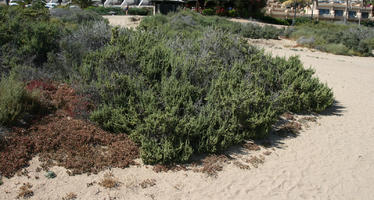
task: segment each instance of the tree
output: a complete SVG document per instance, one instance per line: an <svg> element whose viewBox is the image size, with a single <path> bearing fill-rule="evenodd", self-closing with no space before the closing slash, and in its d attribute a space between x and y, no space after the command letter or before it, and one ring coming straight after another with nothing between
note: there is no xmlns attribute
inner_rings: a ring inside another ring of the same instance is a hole
<svg viewBox="0 0 374 200"><path fill-rule="evenodd" d="M10 0L6 0L6 5L8 5L9 7Z"/></svg>
<svg viewBox="0 0 374 200"><path fill-rule="evenodd" d="M284 2L283 1L283 5L290 6L294 8L294 14L292 22L292 25L295 25L296 14L296 10L298 6L304 7L312 1L313 0L288 0Z"/></svg>
<svg viewBox="0 0 374 200"><path fill-rule="evenodd" d="M240 16L243 17L257 16L263 14L261 13L262 9L266 6L266 0L232 0L232 3L234 6L238 11Z"/></svg>

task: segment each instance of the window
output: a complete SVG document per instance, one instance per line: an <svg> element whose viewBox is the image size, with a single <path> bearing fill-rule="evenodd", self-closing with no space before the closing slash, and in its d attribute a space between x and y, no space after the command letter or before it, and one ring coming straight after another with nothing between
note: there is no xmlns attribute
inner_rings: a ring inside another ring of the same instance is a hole
<svg viewBox="0 0 374 200"><path fill-rule="evenodd" d="M348 14L349 18L355 18L358 16L356 14L358 13L355 11L349 11Z"/></svg>
<svg viewBox="0 0 374 200"><path fill-rule="evenodd" d="M362 12L362 18L367 19L369 17L369 13L367 12Z"/></svg>
<svg viewBox="0 0 374 200"><path fill-rule="evenodd" d="M329 15L330 14L330 10L328 9L319 9L319 15Z"/></svg>
<svg viewBox="0 0 374 200"><path fill-rule="evenodd" d="M343 16L344 11L342 10L335 10L335 16Z"/></svg>

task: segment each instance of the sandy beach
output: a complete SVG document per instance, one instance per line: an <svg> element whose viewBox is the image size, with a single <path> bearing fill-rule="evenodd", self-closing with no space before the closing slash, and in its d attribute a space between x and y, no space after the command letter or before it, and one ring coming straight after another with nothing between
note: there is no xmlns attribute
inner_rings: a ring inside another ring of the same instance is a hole
<svg viewBox="0 0 374 200"><path fill-rule="evenodd" d="M33 195L29 199L45 200L50 199L81 199L149 199L168 200L233 199L284 200L292 199L351 200L355 199L366 200L373 199L374 183L374 71L374 57L355 57L335 55L298 47L294 41L281 39L283 40L248 40L252 44L258 46L274 56L299 56L306 68L310 67L316 71L316 76L332 88L337 102L333 107L315 117L316 121L306 122L297 137L272 138L272 145L260 145L260 151L250 151L241 147L234 147L226 152L233 159L222 164L223 170L218 172L217 176L212 176L191 170L186 171L182 170L156 173L151 166L142 165L140 160L136 161L140 164L124 169L114 169L103 171L98 174L69 176L63 167L54 167L50 170L56 173L57 177L51 179L45 178L45 172L37 169L40 164L36 156L31 162L25 174L8 179L3 177L3 183L0 187L0 199L16 199L22 185L29 182L32 187ZM112 25L137 26L127 17L107 17ZM103 179L110 176L118 183L114 188L106 188L102 186ZM245 163L255 156L261 160L257 164L249 163L247 169L238 163ZM301 119L306 116L296 116Z"/></svg>

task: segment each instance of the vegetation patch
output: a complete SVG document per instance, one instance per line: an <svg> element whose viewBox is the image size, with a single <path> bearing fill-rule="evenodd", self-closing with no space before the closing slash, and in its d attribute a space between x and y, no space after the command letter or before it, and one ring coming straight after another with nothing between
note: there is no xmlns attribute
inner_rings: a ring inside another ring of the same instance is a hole
<svg viewBox="0 0 374 200"><path fill-rule="evenodd" d="M191 12L182 12L164 16L158 15L145 18L137 30L110 27L100 16L93 12L70 9L58 9L51 13L31 8L5 8L1 9L0 40L1 45L0 66L7 78L11 74L16 74L16 80L26 84L26 91L40 90L40 102L44 102L51 114L43 117L25 127L14 127L12 133L1 140L0 171L6 176L11 176L28 162L34 155L39 154L46 168L53 165L63 166L69 169L71 174L90 172L94 173L109 167L125 167L132 163L139 153L145 164L160 164L169 166L190 161L192 155L200 153L217 154L236 144L242 144L245 140L266 137L283 112L321 112L333 103L333 92L313 75L313 70L304 68L298 57L285 58L273 57L250 45L243 37L260 38L277 38L284 31L273 27L262 27L255 25L234 23L218 17L207 17ZM207 165L206 170L210 175L222 168L218 165ZM52 80L50 86L39 80ZM27 24L24 19L39 19ZM54 84L55 80L66 84ZM28 59L17 59L24 55Z"/></svg>
<svg viewBox="0 0 374 200"><path fill-rule="evenodd" d="M201 34L209 26L219 30L229 32L233 34L238 34L244 37L256 39L262 38L267 39L278 39L283 33L284 29L277 28L273 26L268 25L264 26L260 26L256 24L250 23L239 23L230 21L225 18L216 16L203 16L197 13L193 12L184 11L164 16L166 15L158 15L144 18L140 24L140 28L146 30L152 30L156 29L162 32L167 35L175 35L186 34L190 35Z"/></svg>
<svg viewBox="0 0 374 200"><path fill-rule="evenodd" d="M154 179L147 179L143 181L139 184L141 187L141 188L146 189L144 188L152 187L156 185L156 180Z"/></svg>
<svg viewBox="0 0 374 200"><path fill-rule="evenodd" d="M83 120L73 118L71 111L76 109L77 104L73 104L78 97L74 93L73 89L64 85L50 87L55 89L51 91L41 91L45 99L49 99L50 103L59 106L53 115L44 117L39 121L33 123L29 128L20 128L14 127L14 131L4 137L3 147L0 151L0 171L4 176L9 177L22 167L27 166L29 160L38 153L40 160L44 162L46 167L56 165L63 166L70 170L71 175L89 172L96 173L109 167L118 167L123 168L134 163L134 159L138 157L138 149L134 143L124 134L114 135L104 131Z"/></svg>
<svg viewBox="0 0 374 200"><path fill-rule="evenodd" d="M298 43L304 46L335 54L344 55L369 56L373 56L374 44L374 29L363 26L359 26L355 24L347 24L347 25L338 23L324 22L305 22L300 24L293 28L289 28L286 35L290 38L295 39L301 42L300 38L307 38L310 40L307 42Z"/></svg>
<svg viewBox="0 0 374 200"><path fill-rule="evenodd" d="M99 184L100 185L105 188L110 189L119 187L121 183L116 179L112 173L106 173L104 176L104 177Z"/></svg>
<svg viewBox="0 0 374 200"><path fill-rule="evenodd" d="M34 193L31 189L33 186L29 183L25 183L19 188L19 192L17 198L21 198L25 199L30 198L34 195Z"/></svg>

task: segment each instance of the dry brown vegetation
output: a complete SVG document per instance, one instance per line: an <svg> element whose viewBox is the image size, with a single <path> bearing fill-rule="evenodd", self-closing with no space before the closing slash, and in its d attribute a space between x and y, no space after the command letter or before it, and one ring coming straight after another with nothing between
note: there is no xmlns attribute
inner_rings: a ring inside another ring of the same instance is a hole
<svg viewBox="0 0 374 200"><path fill-rule="evenodd" d="M236 161L234 162L233 163L233 164L241 169L249 170L250 168L250 166L242 163L240 161Z"/></svg>
<svg viewBox="0 0 374 200"><path fill-rule="evenodd" d="M299 132L302 128L301 124L297 122L286 122L285 124L281 125L277 131L275 132L281 136L286 136L290 134L291 134L295 135L299 133Z"/></svg>
<svg viewBox="0 0 374 200"><path fill-rule="evenodd" d="M251 151L259 151L261 149L260 146L259 146L253 142L250 141L244 144L243 145L244 148Z"/></svg>
<svg viewBox="0 0 374 200"><path fill-rule="evenodd" d="M185 171L187 170L186 166L182 165L165 165L157 164L152 167L152 168L154 172L158 173L162 172L175 171L173 172L177 171L181 171L181 170Z"/></svg>
<svg viewBox="0 0 374 200"><path fill-rule="evenodd" d="M104 169L111 167L115 167L124 168L134 163L134 159L138 157L138 147L124 134L119 134L115 135L107 132L84 120L74 118L81 113L89 111L90 103L81 102L82 97L76 94L74 90L66 85L44 84L38 84L34 83L33 86L28 85L28 89L33 89L36 87L41 90L41 99L47 104L52 105L55 110L49 115L40 117L28 127L13 127L13 132L9 133L4 139L4 144L2 149L0 149L0 170L1 174L7 177L13 176L15 172L28 165L29 160L38 153L46 171L52 165L62 166L70 170L71 175L83 173L96 173Z"/></svg>
<svg viewBox="0 0 374 200"><path fill-rule="evenodd" d="M35 193L31 190L32 186L30 183L25 183L19 188L19 192L17 198L24 198L24 199L32 197L34 194Z"/></svg>
<svg viewBox="0 0 374 200"><path fill-rule="evenodd" d="M258 168L259 165L264 163L265 158L264 157L260 155L259 157L255 156L251 156L251 158L246 160L246 162L251 164L253 167Z"/></svg>
<svg viewBox="0 0 374 200"><path fill-rule="evenodd" d="M209 176L217 177L218 172L223 170L223 164L228 162L229 160L229 158L227 156L223 155L212 155L208 156L202 160L202 168L194 170L196 172L200 172L205 173Z"/></svg>
<svg viewBox="0 0 374 200"><path fill-rule="evenodd" d="M65 197L62 198L62 200L73 200L77 199L77 195L75 193L71 192L69 193L67 193Z"/></svg>
<svg viewBox="0 0 374 200"><path fill-rule="evenodd" d="M105 188L110 189L119 187L121 183L119 182L117 178L116 179L112 173L106 173L104 176L104 177L99 184L100 185Z"/></svg>
<svg viewBox="0 0 374 200"><path fill-rule="evenodd" d="M152 187L156 185L156 180L154 179L147 179L143 181L139 184L143 189L150 187Z"/></svg>

